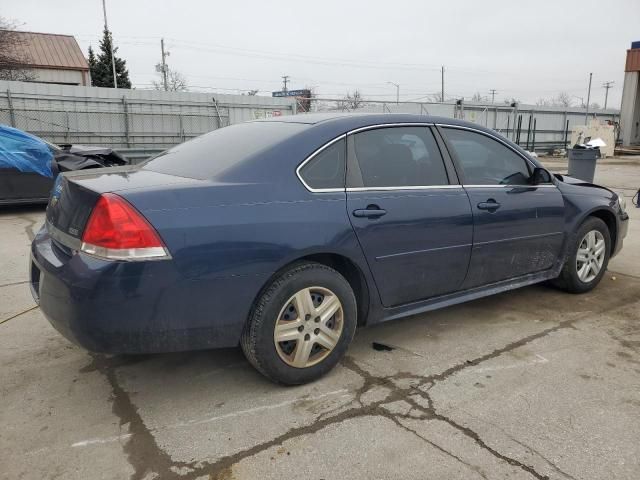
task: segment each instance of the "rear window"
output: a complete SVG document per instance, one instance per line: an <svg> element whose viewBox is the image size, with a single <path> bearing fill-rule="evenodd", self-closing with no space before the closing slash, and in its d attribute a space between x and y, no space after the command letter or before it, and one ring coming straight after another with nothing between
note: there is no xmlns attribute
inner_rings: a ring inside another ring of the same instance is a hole
<svg viewBox="0 0 640 480"><path fill-rule="evenodd" d="M261 152L266 151L283 141L307 128L307 125L285 122L249 122L221 128L176 146L147 161L141 168L156 172L198 179L213 179L236 165L254 157Z"/></svg>

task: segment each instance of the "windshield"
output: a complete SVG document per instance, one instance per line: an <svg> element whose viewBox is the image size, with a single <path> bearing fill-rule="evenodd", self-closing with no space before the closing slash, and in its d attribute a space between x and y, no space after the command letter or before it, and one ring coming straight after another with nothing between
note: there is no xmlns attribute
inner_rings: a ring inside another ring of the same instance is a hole
<svg viewBox="0 0 640 480"><path fill-rule="evenodd" d="M285 122L247 122L219 129L174 147L149 160L143 164L142 169L168 174L199 179L214 179L226 171L242 162L250 159L307 128L309 125Z"/></svg>

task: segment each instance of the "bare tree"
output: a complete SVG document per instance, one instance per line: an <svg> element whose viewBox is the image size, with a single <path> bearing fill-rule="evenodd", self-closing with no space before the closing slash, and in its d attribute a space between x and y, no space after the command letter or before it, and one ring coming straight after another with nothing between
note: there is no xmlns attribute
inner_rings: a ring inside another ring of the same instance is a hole
<svg viewBox="0 0 640 480"><path fill-rule="evenodd" d="M590 104L590 110L600 110L602 107L596 102L594 102Z"/></svg>
<svg viewBox="0 0 640 480"><path fill-rule="evenodd" d="M0 80L31 81L36 79L35 73L27 68L29 61L25 47L25 41L16 30L16 24L0 16Z"/></svg>
<svg viewBox="0 0 640 480"><path fill-rule="evenodd" d="M354 110L364 106L365 104L361 93L356 89L352 93L348 92L344 98L337 101L336 108L340 110Z"/></svg>
<svg viewBox="0 0 640 480"><path fill-rule="evenodd" d="M543 98L539 98L535 103L536 106L544 106L542 107L552 106L553 102L551 100Z"/></svg>
<svg viewBox="0 0 640 480"><path fill-rule="evenodd" d="M347 93L346 100L348 104L350 109L354 110L364 106L364 102L360 91L356 89L351 93Z"/></svg>
<svg viewBox="0 0 640 480"><path fill-rule="evenodd" d="M167 68L167 91L182 92L188 91L188 86L186 78L178 71ZM158 81L152 81L153 86L157 90L165 90L163 79L162 78ZM162 77L162 72L160 72L160 76Z"/></svg>
<svg viewBox="0 0 640 480"><path fill-rule="evenodd" d="M555 97L554 101L554 105L557 106L568 107L572 106L572 100L570 95L566 92L561 92Z"/></svg>
<svg viewBox="0 0 640 480"><path fill-rule="evenodd" d="M477 92L472 96L471 101L474 102L479 103L483 101L484 99L480 93L481 92Z"/></svg>

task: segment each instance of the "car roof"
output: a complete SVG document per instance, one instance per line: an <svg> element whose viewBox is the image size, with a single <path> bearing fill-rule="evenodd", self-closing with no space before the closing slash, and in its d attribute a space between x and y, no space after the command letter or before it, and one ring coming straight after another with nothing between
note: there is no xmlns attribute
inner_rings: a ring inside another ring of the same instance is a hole
<svg viewBox="0 0 640 480"><path fill-rule="evenodd" d="M324 112L320 113L304 113L258 120L255 122L275 122L305 124L311 126L323 126L323 127L340 129L347 131L363 127L381 124L412 123L431 123L469 127L479 130L495 134L496 132L474 123L452 118L428 115L411 114L403 113L364 113L342 112Z"/></svg>
<svg viewBox="0 0 640 480"><path fill-rule="evenodd" d="M311 131L324 131L327 137L325 141L338 135L350 131L365 127L379 125L420 123L450 125L464 127L483 132L495 137L500 137L501 141L505 142L525 156L536 166L541 165L523 149L496 131L475 123L448 117L401 113L365 113L343 112L323 112L321 113L305 113L286 116L274 117L257 121L262 122L272 122L295 123L309 126Z"/></svg>

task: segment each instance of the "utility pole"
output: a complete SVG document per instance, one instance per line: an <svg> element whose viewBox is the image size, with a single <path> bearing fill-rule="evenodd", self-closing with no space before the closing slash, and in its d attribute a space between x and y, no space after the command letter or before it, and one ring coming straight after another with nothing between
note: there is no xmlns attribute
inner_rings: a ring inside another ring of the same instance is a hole
<svg viewBox="0 0 640 480"><path fill-rule="evenodd" d="M608 108L607 107L608 95L608 91L611 87L612 89L612 84L616 82L612 81L608 81L603 83L603 88L605 88L605 94L604 109Z"/></svg>
<svg viewBox="0 0 640 480"><path fill-rule="evenodd" d="M493 104L495 100L495 94L498 92L494 89L491 89L490 92L492 96L492 100L491 103Z"/></svg>
<svg viewBox="0 0 640 480"><path fill-rule="evenodd" d="M590 100L590 96L592 80L592 73L590 73L589 76L589 82L587 100L586 104L585 121L585 125L587 125L588 119L589 106Z"/></svg>
<svg viewBox="0 0 640 480"><path fill-rule="evenodd" d="M111 37L110 40L110 49L112 68L114 87L117 90L117 79L114 52L113 37L112 37L108 27L106 7L106 0L102 0L103 7L104 25L105 29Z"/></svg>
<svg viewBox="0 0 640 480"><path fill-rule="evenodd" d="M399 104L399 97L400 85L396 83L388 81L387 83L395 86L396 88L396 104Z"/></svg>
<svg viewBox="0 0 640 480"><path fill-rule="evenodd" d="M441 69L441 103L444 103L445 101L445 92L444 73L444 66L442 66Z"/></svg>
<svg viewBox="0 0 640 480"><path fill-rule="evenodd" d="M162 57L161 66L163 78L163 82L164 90L168 92L168 67L166 61L166 57L169 56L170 52L165 52L164 40L165 39L161 38L161 53Z"/></svg>
<svg viewBox="0 0 640 480"><path fill-rule="evenodd" d="M288 91L287 87L288 81L290 77L288 75L284 75L283 77L282 75L283 83L283 92L286 94Z"/></svg>

